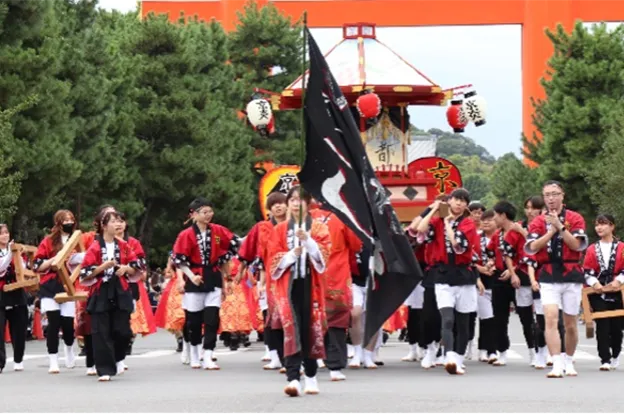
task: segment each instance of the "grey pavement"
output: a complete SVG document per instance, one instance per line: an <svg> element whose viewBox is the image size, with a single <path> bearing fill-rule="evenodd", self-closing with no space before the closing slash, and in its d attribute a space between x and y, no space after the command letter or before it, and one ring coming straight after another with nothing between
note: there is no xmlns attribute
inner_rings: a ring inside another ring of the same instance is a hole
<svg viewBox="0 0 624 417"><path fill-rule="evenodd" d="M619 395L624 369L611 372L599 372L594 339L585 339L584 327L580 326L580 345L576 363L579 377L554 380L545 378L547 371L534 370L528 364L527 351L522 342L522 333L516 315L511 324L512 350L508 366L497 368L475 361L467 361L467 373L462 376L450 376L441 368L425 371L416 363L405 363L400 360L407 352L407 345L392 337L380 352L385 366L375 370L346 370L347 382L330 382L327 369L319 372L320 395L289 398L284 395L285 376L262 368L263 345L255 342L250 348L231 353L219 343L217 354L221 371L193 370L181 364L171 335L163 331L136 341L133 356L127 359L129 371L107 383L99 383L96 378L85 376L84 358L79 358L75 369L62 369L59 375L48 375L44 341L28 342L26 352L25 371L15 373L10 362L0 377L0 411L5 412L321 412L620 412L624 407L624 397Z"/></svg>

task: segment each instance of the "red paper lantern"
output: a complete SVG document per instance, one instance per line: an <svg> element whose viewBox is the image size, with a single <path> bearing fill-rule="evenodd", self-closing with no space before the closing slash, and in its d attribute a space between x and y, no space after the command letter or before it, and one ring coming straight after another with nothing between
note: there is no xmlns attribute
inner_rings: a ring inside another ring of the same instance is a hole
<svg viewBox="0 0 624 417"><path fill-rule="evenodd" d="M374 93L369 93L360 96L357 100L356 105L361 117L368 119L377 117L381 111L381 101L378 95Z"/></svg>
<svg viewBox="0 0 624 417"><path fill-rule="evenodd" d="M466 115L462 105L462 100L452 100L450 105L447 110L447 120L449 124L453 129L455 133L462 133L467 125L469 121Z"/></svg>

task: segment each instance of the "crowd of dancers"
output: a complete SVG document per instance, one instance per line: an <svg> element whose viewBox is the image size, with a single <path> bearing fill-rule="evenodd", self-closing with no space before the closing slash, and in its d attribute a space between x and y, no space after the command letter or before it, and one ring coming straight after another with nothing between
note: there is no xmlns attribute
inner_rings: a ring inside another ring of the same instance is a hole
<svg viewBox="0 0 624 417"><path fill-rule="evenodd" d="M425 277L368 345L362 347L367 288L375 258L349 228L330 212L323 210L297 185L286 194L275 192L267 197L268 220L257 223L243 239L213 221L213 205L204 198L196 198L189 206L189 221L193 223L177 235L165 271L165 282L152 281L152 286L163 288L154 314L146 286L148 264L140 241L128 235L125 217L112 206L103 206L94 218L94 231L82 234L83 251L75 250L67 262L68 270L80 269L76 289L89 292L86 301L62 301L56 296L67 291L55 266L60 251L77 228L73 213L62 209L54 215L52 231L39 245L33 262L23 259L23 266L37 272L41 279L36 289L37 307L47 320L46 339L50 375L59 373L59 344L62 335L65 368L76 367L75 339L81 339L88 373L104 382L127 371L125 359L136 336L153 334L158 326L171 332L177 339L182 363L193 369L220 370L214 351L219 337L233 349L248 342L252 329L261 334L265 344L264 369L287 374L286 395L319 394L317 368L327 366L331 381L345 381L344 368L377 368L384 332L399 331L410 347L404 361L419 361L426 370L442 365L450 375L466 374L465 358L471 356L476 343L479 361L504 367L508 361L510 303L519 317L532 366L536 369L550 368L547 377L577 376L573 358L578 339L577 324L583 285L595 289L590 298L593 311L622 309L620 285L624 280L624 245L614 237L615 219L606 213L597 217L594 224L599 241L589 246L583 216L565 207L563 186L553 180L544 184L542 196L529 197L524 204L525 220L519 220L516 207L503 200L490 209L470 201L470 194L462 188L440 197L405 229ZM23 288L3 292L3 286L15 282L15 268L8 226L0 223L0 330L9 327L0 344L0 372L6 367L5 338L9 337L13 346L13 370L22 372L26 335L29 324L28 298L33 289ZM618 366L622 340L622 317L597 319L597 339L602 371L614 370Z"/></svg>

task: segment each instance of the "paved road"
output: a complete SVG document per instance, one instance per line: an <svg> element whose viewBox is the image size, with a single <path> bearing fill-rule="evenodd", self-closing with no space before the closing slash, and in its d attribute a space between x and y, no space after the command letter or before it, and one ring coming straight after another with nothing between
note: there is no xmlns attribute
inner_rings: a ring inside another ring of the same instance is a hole
<svg viewBox="0 0 624 417"><path fill-rule="evenodd" d="M232 352L220 346L217 352L222 371L191 370L188 366L181 365L172 336L165 331L136 341L133 356L128 358L129 371L108 383L98 383L95 377L86 377L83 357L74 370L62 369L59 375L48 375L44 341L28 342L24 373L14 373L10 362L0 378L0 410L5 412L142 412L473 412L620 412L624 407L624 398L619 394L624 368L614 372L599 372L594 340L585 339L583 328L577 360L578 377L550 380L545 377L546 371L537 371L529 367L518 321L512 318L513 351L508 366L497 368L474 361L467 361L468 368L465 376L450 376L441 368L425 371L416 363L403 363L399 359L407 353L407 345L391 338L381 352L386 365L376 370L346 370L346 382L330 382L327 370L319 372L321 395L289 398L282 393L286 378L276 372L261 370L262 344L254 343L250 348Z"/></svg>

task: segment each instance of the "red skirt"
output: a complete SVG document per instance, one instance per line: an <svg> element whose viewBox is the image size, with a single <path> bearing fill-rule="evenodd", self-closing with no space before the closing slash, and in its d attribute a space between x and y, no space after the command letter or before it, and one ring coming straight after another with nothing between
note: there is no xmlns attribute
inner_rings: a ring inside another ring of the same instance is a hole
<svg viewBox="0 0 624 417"><path fill-rule="evenodd" d="M171 332L177 332L182 331L185 323L185 315L182 306L182 294L178 291L175 277L169 281L162 294L154 316L154 320L155 324L158 328L162 328Z"/></svg>
<svg viewBox="0 0 624 417"><path fill-rule="evenodd" d="M132 314L130 322L132 331L135 335L140 334L146 336L156 332L157 328L154 316L146 289L144 283L138 282L139 294L139 299L136 303L135 310Z"/></svg>

